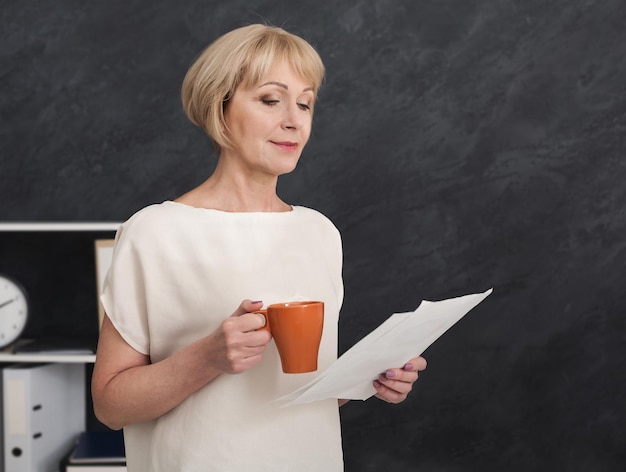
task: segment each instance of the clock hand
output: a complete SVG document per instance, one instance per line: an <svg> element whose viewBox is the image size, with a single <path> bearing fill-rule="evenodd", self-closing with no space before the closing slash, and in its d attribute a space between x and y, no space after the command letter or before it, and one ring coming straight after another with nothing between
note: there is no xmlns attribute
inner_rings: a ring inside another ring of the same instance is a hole
<svg viewBox="0 0 626 472"><path fill-rule="evenodd" d="M15 298L6 301L0 304L0 308L2 308L16 301L16 299Z"/></svg>

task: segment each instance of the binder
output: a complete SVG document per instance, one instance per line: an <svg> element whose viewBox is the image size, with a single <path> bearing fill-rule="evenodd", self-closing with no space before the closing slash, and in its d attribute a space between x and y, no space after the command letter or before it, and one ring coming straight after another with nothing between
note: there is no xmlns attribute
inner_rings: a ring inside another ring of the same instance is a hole
<svg viewBox="0 0 626 472"><path fill-rule="evenodd" d="M6 366L11 365L8 363L0 363L0 420L0 424L4 424L4 419L2 403L3 401L3 377L1 371ZM3 426L0 430L0 472L4 472L5 468L4 467L4 429Z"/></svg>
<svg viewBox="0 0 626 472"><path fill-rule="evenodd" d="M80 432L85 429L85 368L83 364L61 363L57 364L22 364L5 367L2 371L3 414L4 418L4 472L47 472L57 469L59 462L75 442Z"/></svg>
<svg viewBox="0 0 626 472"><path fill-rule="evenodd" d="M3 399L4 395L3 390L3 379L2 370L6 367L16 365L12 362L0 362L0 425L4 425L5 415L4 416ZM4 447L4 427L0 427L0 472L5 472Z"/></svg>
<svg viewBox="0 0 626 472"><path fill-rule="evenodd" d="M107 464L126 463L123 430L117 431L87 431L80 434L76 447L69 456L68 462L72 464L87 464L92 463Z"/></svg>
<svg viewBox="0 0 626 472"><path fill-rule="evenodd" d="M124 442L123 431L110 431L90 431L82 432L79 437L76 446L68 454L66 458L60 464L60 472L127 472Z"/></svg>

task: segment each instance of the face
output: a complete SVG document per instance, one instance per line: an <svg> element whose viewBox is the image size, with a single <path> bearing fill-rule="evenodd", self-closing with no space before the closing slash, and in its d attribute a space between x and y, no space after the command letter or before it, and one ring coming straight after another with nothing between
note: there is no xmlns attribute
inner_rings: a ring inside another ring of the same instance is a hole
<svg viewBox="0 0 626 472"><path fill-rule="evenodd" d="M224 149L220 158L225 157L229 159L245 172L274 177L293 171L310 136L314 95L312 87L293 71L287 63L280 63L275 65L259 83L247 88L240 86L235 92L224 112L225 119L234 149Z"/></svg>

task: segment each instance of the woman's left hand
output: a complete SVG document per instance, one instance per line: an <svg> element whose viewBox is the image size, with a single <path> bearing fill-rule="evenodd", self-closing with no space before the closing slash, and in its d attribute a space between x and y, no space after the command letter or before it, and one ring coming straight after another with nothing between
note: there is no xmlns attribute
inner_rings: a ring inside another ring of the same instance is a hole
<svg viewBox="0 0 626 472"><path fill-rule="evenodd" d="M389 403L400 403L405 400L412 389L413 385L418 378L418 372L423 371L427 365L426 360L420 356L410 360L401 368L392 368L379 375L378 379L373 381L373 385L377 392L375 396L380 399Z"/></svg>

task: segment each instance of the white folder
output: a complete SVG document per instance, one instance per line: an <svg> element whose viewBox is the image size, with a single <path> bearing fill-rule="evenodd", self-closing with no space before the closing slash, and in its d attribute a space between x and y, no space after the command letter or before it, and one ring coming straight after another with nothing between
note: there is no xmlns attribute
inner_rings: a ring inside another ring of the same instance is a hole
<svg viewBox="0 0 626 472"><path fill-rule="evenodd" d="M80 432L85 429L85 368L83 364L16 364L2 369L3 383L4 453L4 472L47 472L57 469L60 460L71 448Z"/></svg>

